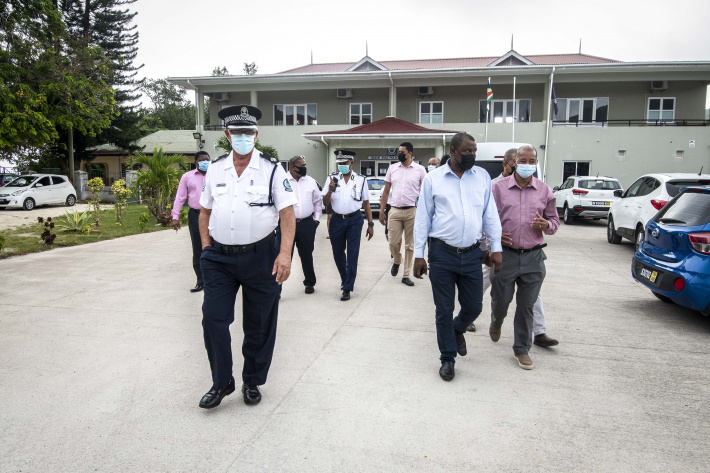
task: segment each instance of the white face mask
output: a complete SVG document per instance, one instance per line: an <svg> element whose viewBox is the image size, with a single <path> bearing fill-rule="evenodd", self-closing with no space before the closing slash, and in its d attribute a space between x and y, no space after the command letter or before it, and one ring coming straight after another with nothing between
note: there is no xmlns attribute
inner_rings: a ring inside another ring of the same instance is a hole
<svg viewBox="0 0 710 473"><path fill-rule="evenodd" d="M428 172L430 172L437 168L436 167L435 165L429 165L428 168Z"/></svg>

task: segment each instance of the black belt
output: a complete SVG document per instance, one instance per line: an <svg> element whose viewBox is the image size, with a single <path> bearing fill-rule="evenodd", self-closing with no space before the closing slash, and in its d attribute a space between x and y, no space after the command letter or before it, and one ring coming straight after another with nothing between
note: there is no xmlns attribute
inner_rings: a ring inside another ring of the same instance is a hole
<svg viewBox="0 0 710 473"><path fill-rule="evenodd" d="M548 244L544 243L529 249L520 249L504 246L503 248L507 250L518 254L522 254L527 253L541 249L547 246L547 245Z"/></svg>
<svg viewBox="0 0 710 473"><path fill-rule="evenodd" d="M256 251L263 246L268 243L275 237L277 231L273 231L263 239L258 241L254 243L243 245L225 245L220 243L213 239L212 240L212 246L223 254L233 254L244 253L252 251Z"/></svg>
<svg viewBox="0 0 710 473"><path fill-rule="evenodd" d="M300 223L302 222L313 218L313 214L312 214L307 217L303 218L296 218L296 223Z"/></svg>
<svg viewBox="0 0 710 473"><path fill-rule="evenodd" d="M430 241L439 245L445 248L460 254L466 253L474 250L480 246L480 242L476 242L474 245L464 248L459 248L449 245L441 240L437 238L431 237Z"/></svg>
<svg viewBox="0 0 710 473"><path fill-rule="evenodd" d="M202 210L200 209L195 209L190 207L189 210L190 211L199 212Z"/></svg>
<svg viewBox="0 0 710 473"><path fill-rule="evenodd" d="M359 210L348 214L340 214L334 211L333 212L333 216L345 219L349 218L356 215L360 213Z"/></svg>
<svg viewBox="0 0 710 473"><path fill-rule="evenodd" d="M401 210L405 210L410 209L416 207L414 206L408 206L400 207L392 206L391 208L399 209Z"/></svg>

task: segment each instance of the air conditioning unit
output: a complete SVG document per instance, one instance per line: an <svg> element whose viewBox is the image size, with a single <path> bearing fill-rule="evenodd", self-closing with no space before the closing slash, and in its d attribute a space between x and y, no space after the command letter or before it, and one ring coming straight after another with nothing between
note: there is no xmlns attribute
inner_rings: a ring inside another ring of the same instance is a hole
<svg viewBox="0 0 710 473"><path fill-rule="evenodd" d="M668 82L666 81L652 81L651 84L651 91L663 91L668 89Z"/></svg>
<svg viewBox="0 0 710 473"><path fill-rule="evenodd" d="M429 86L430 87L418 87L418 95L421 96L430 96L434 94L434 90L433 87Z"/></svg>
<svg viewBox="0 0 710 473"><path fill-rule="evenodd" d="M229 93L221 92L216 92L211 94L212 98L217 102L227 101L231 98L230 97Z"/></svg>
<svg viewBox="0 0 710 473"><path fill-rule="evenodd" d="M343 99L349 99L353 98L353 96L352 89L337 89L337 98L342 100Z"/></svg>

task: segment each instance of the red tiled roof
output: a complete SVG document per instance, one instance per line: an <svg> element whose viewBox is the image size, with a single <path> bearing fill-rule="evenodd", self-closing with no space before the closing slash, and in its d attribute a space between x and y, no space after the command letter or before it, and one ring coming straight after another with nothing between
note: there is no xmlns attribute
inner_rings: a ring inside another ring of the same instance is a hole
<svg viewBox="0 0 710 473"><path fill-rule="evenodd" d="M307 135L317 135L350 134L354 135L373 134L431 134L456 133L458 131L429 129L394 117L387 118L375 121L368 124L357 126L349 129L333 131L305 133Z"/></svg>
<svg viewBox="0 0 710 473"><path fill-rule="evenodd" d="M486 67L500 57L479 57L477 58L463 58L441 59L386 61L379 61L380 64L390 70L442 69L449 68L473 68ZM536 65L584 64L618 63L620 61L583 54L553 54L549 55L532 55L524 57ZM299 74L345 72L356 63L334 63L312 64L281 72L281 74Z"/></svg>

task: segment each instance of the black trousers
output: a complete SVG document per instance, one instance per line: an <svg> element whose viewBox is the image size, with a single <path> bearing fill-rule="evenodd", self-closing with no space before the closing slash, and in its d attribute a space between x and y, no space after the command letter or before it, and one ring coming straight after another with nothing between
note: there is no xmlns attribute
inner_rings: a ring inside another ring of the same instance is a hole
<svg viewBox="0 0 710 473"><path fill-rule="evenodd" d="M200 263L200 259L202 251L202 247L198 221L199 221L200 210L190 208L188 212L188 226L192 244L192 260L193 266L197 279L197 285L203 284L203 277Z"/></svg>
<svg viewBox="0 0 710 473"><path fill-rule="evenodd" d="M315 286L316 282L316 277L313 262L313 254L317 224L313 218L309 218L297 223L295 232L294 245L292 248L291 256L293 259L294 248L297 248L301 262L303 273L305 278L303 282L304 286Z"/></svg>
<svg viewBox="0 0 710 473"><path fill-rule="evenodd" d="M279 303L281 288L272 272L273 266L280 249L280 238L278 234L255 251L235 254L223 254L215 247L206 247L201 258L204 277L203 328L205 345L211 369L214 388L221 389L233 378L230 326L234 319L234 311L237 292L242 289L243 308L242 321L244 336L242 347L244 362L242 373L243 382L250 385L261 385L265 384L272 359L275 343Z"/></svg>

